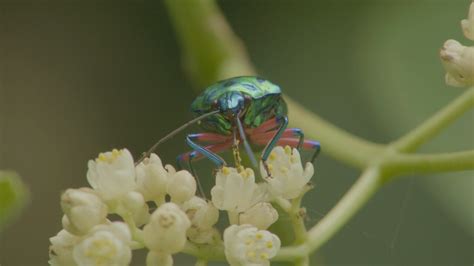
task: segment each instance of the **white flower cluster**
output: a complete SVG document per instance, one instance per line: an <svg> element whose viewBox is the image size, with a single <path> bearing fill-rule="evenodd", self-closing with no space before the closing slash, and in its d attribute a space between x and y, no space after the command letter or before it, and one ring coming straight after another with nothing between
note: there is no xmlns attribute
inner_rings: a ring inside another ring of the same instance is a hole
<svg viewBox="0 0 474 266"><path fill-rule="evenodd" d="M278 237L265 230L278 220L278 213L273 207L271 202L278 198L293 199L304 193L306 187L314 172L313 166L310 162L303 168L298 150L287 146L283 148L278 146L273 149L267 161L267 167L271 175L268 175L262 162L260 171L264 181L259 183L255 182L254 171L248 168L239 172L234 168L225 167L217 173L215 186L211 189L212 201L217 208L228 212L229 220L232 225L225 230L224 235L225 252L228 262L232 265L269 265L269 258L275 256L281 244Z"/></svg>
<svg viewBox="0 0 474 266"><path fill-rule="evenodd" d="M474 86L474 46L465 46L455 40L450 39L446 41L440 51L440 57L446 70L445 80L448 85L459 87L465 87ZM464 33L465 37L473 41L474 41L474 0L470 6L468 18L461 21L461 27Z"/></svg>
<svg viewBox="0 0 474 266"><path fill-rule="evenodd" d="M290 148L275 147L267 163L271 176L267 176L262 166L261 170L264 181L256 184L254 172L250 169L241 170L225 167L217 172L215 186L211 189L212 200L208 201L196 195L196 181L188 171L177 171L170 165L164 166L157 154L152 154L136 166L129 151L125 149L102 153L94 160L89 161L88 166L87 179L92 188L67 189L61 197L61 207L64 213L62 220L63 230L50 239L50 265L128 265L132 257L132 249L146 247L149 251L147 258L147 265L173 265L172 255L183 250L188 241L197 245L224 245L226 257L231 265L269 265L269 259L276 255L281 245L278 237L266 230L272 224L278 219L278 213L270 203L276 198L291 199L300 195L313 173L313 166L309 164L303 169L298 151ZM220 233L214 226L219 218L219 210L227 211L231 225L224 232L222 242ZM116 214L123 218L119 221L108 220L108 214ZM155 205L156 209L150 212L149 205Z"/></svg>

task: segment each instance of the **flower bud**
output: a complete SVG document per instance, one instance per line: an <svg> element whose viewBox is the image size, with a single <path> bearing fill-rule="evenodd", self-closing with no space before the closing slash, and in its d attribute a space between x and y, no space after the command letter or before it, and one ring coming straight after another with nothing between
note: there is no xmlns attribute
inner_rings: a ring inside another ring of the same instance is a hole
<svg viewBox="0 0 474 266"><path fill-rule="evenodd" d="M101 196L106 201L114 200L121 197L128 192L134 190L136 186L135 179L135 168L132 156L127 149L118 150L114 149L113 151L99 154L98 158L89 161L88 166L87 178L89 183Z"/></svg>
<svg viewBox="0 0 474 266"><path fill-rule="evenodd" d="M281 245L280 239L276 235L264 230L258 230L257 228L250 225L232 225L224 231L224 240L225 254L228 262L232 265L269 265L269 260L276 255Z"/></svg>
<svg viewBox="0 0 474 266"><path fill-rule="evenodd" d="M82 233L74 226L72 224L69 219L67 215L63 215L61 221L63 228L70 233L77 235L80 235L84 233Z"/></svg>
<svg viewBox="0 0 474 266"><path fill-rule="evenodd" d="M191 224L190 221L186 215L179 207L179 206L173 203L165 203L155 210L151 216L148 224L146 224L143 230L144 234L144 241L146 246L152 251L171 254L181 251L183 249L186 242L186 232L189 228Z"/></svg>
<svg viewBox="0 0 474 266"><path fill-rule="evenodd" d="M123 203L123 208L124 206L125 210L132 214L134 220L137 226L140 226L148 222L150 214L149 213L149 209L143 197L143 195L135 191L132 191L126 194L126 196L122 199L121 203Z"/></svg>
<svg viewBox="0 0 474 266"><path fill-rule="evenodd" d="M195 195L196 191L196 182L194 178L188 171L183 170L177 172L170 177L167 187L167 192L170 196L172 201L177 203L181 203L190 199Z"/></svg>
<svg viewBox="0 0 474 266"><path fill-rule="evenodd" d="M454 40L447 40L444 44L440 51L440 57L447 73L446 72L445 80L447 84L452 86L459 87L466 87L474 85L474 47L467 47L462 45L458 42Z"/></svg>
<svg viewBox="0 0 474 266"><path fill-rule="evenodd" d="M50 256L49 264L53 266L70 265L78 265L74 261L72 251L75 245L79 242L80 238L76 236L72 235L72 234L65 230L61 230L56 236L50 238L51 245L49 248L49 258Z"/></svg>
<svg viewBox="0 0 474 266"><path fill-rule="evenodd" d="M461 21L461 26L463 30L465 37L469 39L474 41L474 3L473 1L470 5L469 11L468 14L468 19L465 19Z"/></svg>
<svg viewBox="0 0 474 266"><path fill-rule="evenodd" d="M164 196L166 195L167 183L169 179L169 175L166 169L164 168L160 159L156 154L152 153L149 158L147 158L142 162L136 166L136 172L137 190L142 193L146 201L153 200L160 202L164 201Z"/></svg>
<svg viewBox="0 0 474 266"><path fill-rule="evenodd" d="M244 211L257 202L256 200L256 196L258 189L255 179L254 172L249 167L240 173L234 168L224 167L216 174L216 185L211 190L212 202L218 209L236 212L240 212Z"/></svg>
<svg viewBox="0 0 474 266"><path fill-rule="evenodd" d="M303 170L300 155L297 149L292 149L288 146L285 147L277 146L272 151L267 161L267 163L271 176L266 177L265 179L268 185L268 189L274 197L282 197L287 199L291 199L295 198L301 194L305 185L309 182L314 173L313 165L308 162ZM262 176L268 176L262 163L260 168Z"/></svg>
<svg viewBox="0 0 474 266"><path fill-rule="evenodd" d="M73 248L73 255L75 262L79 265L129 265L131 258L131 250L130 246L131 240L131 234L127 225L121 222L114 222L107 225L99 225L93 228L93 230L79 243Z"/></svg>
<svg viewBox="0 0 474 266"><path fill-rule="evenodd" d="M161 253L153 251L149 251L146 258L146 265L149 266L172 266L173 264L173 259L171 255L169 254Z"/></svg>
<svg viewBox="0 0 474 266"><path fill-rule="evenodd" d="M82 188L80 189L69 189L64 192L61 197L61 207L67 218L63 219L65 227L70 233L81 235L85 234L93 227L98 224L104 223L106 221L107 211L107 207L91 188Z"/></svg>
<svg viewBox="0 0 474 266"><path fill-rule="evenodd" d="M270 203L262 202L256 204L252 207L239 215L239 224L250 224L260 229L267 229L271 225L278 220L278 213L273 207Z"/></svg>
<svg viewBox="0 0 474 266"><path fill-rule="evenodd" d="M191 199L185 202L181 206L181 208L186 214L191 221L192 227L205 228L210 228L218 221L219 213L218 211L211 202L205 202L207 201L194 195Z"/></svg>

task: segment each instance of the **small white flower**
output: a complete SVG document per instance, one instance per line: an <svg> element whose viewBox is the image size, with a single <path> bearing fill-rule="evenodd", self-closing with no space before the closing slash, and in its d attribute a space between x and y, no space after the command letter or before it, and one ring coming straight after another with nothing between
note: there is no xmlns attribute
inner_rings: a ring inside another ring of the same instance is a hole
<svg viewBox="0 0 474 266"><path fill-rule="evenodd" d="M124 196L121 200L119 206L123 207L126 211L132 214L133 219L137 226L140 226L148 222L150 214L149 215L149 210L148 206L145 201L143 195L135 191L131 191ZM122 211L120 209L119 214L122 214Z"/></svg>
<svg viewBox="0 0 474 266"><path fill-rule="evenodd" d="M446 72L445 80L447 84L452 86L459 87L466 87L474 85L474 47L467 47L454 40L447 40L444 44L440 51L440 57L447 73Z"/></svg>
<svg viewBox="0 0 474 266"><path fill-rule="evenodd" d="M224 231L224 240L225 254L228 262L233 266L245 266L270 265L269 260L276 255L281 245L280 239L275 235L265 230L258 230L257 228L250 225L232 225Z"/></svg>
<svg viewBox="0 0 474 266"><path fill-rule="evenodd" d="M74 235L65 230L61 230L56 236L50 238L51 245L49 248L50 252L49 256L50 256L49 264L55 266L68 265L72 266L77 265L74 261L72 252L75 245L79 242L80 238Z"/></svg>
<svg viewBox="0 0 474 266"><path fill-rule="evenodd" d="M136 188L135 175L135 168L132 156L127 149L117 150L115 149L110 152L101 153L95 160L90 160L88 163L88 167L87 178L89 183L101 196L105 201L114 200L121 197L130 191L132 191Z"/></svg>
<svg viewBox="0 0 474 266"><path fill-rule="evenodd" d="M136 174L137 190L142 193L146 201L153 200L160 202L163 202L166 194L167 184L169 179L169 175L168 171L164 168L160 159L156 154L152 153L149 158L147 158L142 162L136 166Z"/></svg>
<svg viewBox="0 0 474 266"><path fill-rule="evenodd" d="M143 228L145 245L152 251L171 254L181 251L183 249L186 242L186 232L189 228L191 224L190 220L186 215L179 207L179 206L173 203L164 203L151 215L149 223Z"/></svg>
<svg viewBox="0 0 474 266"><path fill-rule="evenodd" d="M93 228L91 232L79 243L73 248L73 255L75 262L79 265L114 265L118 266L123 265L128 265L131 260L131 250L130 246L131 238L131 234L127 225L121 222L114 222L107 225L99 225Z"/></svg>
<svg viewBox="0 0 474 266"><path fill-rule="evenodd" d="M283 198L290 199L296 198L302 192L303 188L310 180L314 173L314 169L312 164L308 162L303 170L300 155L297 149L292 149L288 146L284 147L277 146L272 151L267 161L267 163L271 176L265 178L268 184L268 188L271 194L275 197L283 196ZM267 173L262 163L260 168L262 176L267 176Z"/></svg>
<svg viewBox="0 0 474 266"><path fill-rule="evenodd" d="M107 212L107 207L91 188L81 188L79 189L69 189L64 192L61 197L61 206L66 218L63 218L63 226L71 233L79 235L86 234L93 226L106 222Z"/></svg>
<svg viewBox="0 0 474 266"><path fill-rule="evenodd" d="M465 19L461 21L461 26L466 37L467 38L474 41L474 3L473 1L470 5L469 11L468 14L468 19Z"/></svg>
<svg viewBox="0 0 474 266"><path fill-rule="evenodd" d="M260 229L267 229L271 225L278 220L278 213L273 207L270 203L265 202L261 202L256 204L252 207L239 215L239 224L250 224Z"/></svg>
<svg viewBox="0 0 474 266"><path fill-rule="evenodd" d="M195 195L197 186L196 185L196 180L188 171L182 170L172 174L171 173L167 186L167 192L170 196L172 201L177 203L181 203L190 199ZM170 174L171 172L174 170L170 170Z"/></svg>
<svg viewBox="0 0 474 266"><path fill-rule="evenodd" d="M171 255L169 254L161 253L153 251L151 251L147 253L146 264L148 266L172 266L173 264L173 259Z"/></svg>
<svg viewBox="0 0 474 266"><path fill-rule="evenodd" d="M254 204L259 201L257 193L259 190L255 180L254 172L249 167L240 173L234 168L224 167L216 174L216 185L211 189L212 203L219 209L234 212L241 212L246 210Z"/></svg>
<svg viewBox="0 0 474 266"><path fill-rule="evenodd" d="M217 222L219 217L219 213L216 207L212 203L207 201L199 197L195 196L189 200L185 202L181 205L181 209L183 210L191 221L192 227L205 228L209 228L213 226Z"/></svg>

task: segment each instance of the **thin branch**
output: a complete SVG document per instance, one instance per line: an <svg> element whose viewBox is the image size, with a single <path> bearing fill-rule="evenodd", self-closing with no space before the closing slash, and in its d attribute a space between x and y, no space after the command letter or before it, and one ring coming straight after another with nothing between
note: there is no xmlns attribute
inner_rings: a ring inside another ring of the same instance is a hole
<svg viewBox="0 0 474 266"><path fill-rule="evenodd" d="M402 176L418 174L428 174L444 172L465 171L470 170L474 170L474 150L470 150L468 151L464 151L447 153L427 154L397 154L386 159L383 168L385 173L388 173L384 176L389 176L393 177L398 176Z"/></svg>
<svg viewBox="0 0 474 266"><path fill-rule="evenodd" d="M219 9L214 0L167 0L165 2L179 39L183 52L184 65L193 82L200 88L207 86L219 80L234 76L249 75L254 75L255 71L247 55L244 47L240 40L234 33Z"/></svg>
<svg viewBox="0 0 474 266"><path fill-rule="evenodd" d="M194 244L190 242L187 242L182 252L193 256L211 261L225 261L225 259L224 248L222 244L210 245L200 245Z"/></svg>
<svg viewBox="0 0 474 266"><path fill-rule="evenodd" d="M315 226L309 230L306 244L308 248L309 252L316 250L328 240L359 211L378 189L381 184L380 179L381 173L378 167L371 167L364 171L356 182L329 213Z"/></svg>
<svg viewBox="0 0 474 266"><path fill-rule="evenodd" d="M196 264L195 262L195 266L206 266L208 265L208 261L204 259L197 259Z"/></svg>
<svg viewBox="0 0 474 266"><path fill-rule="evenodd" d="M347 223L365 204L375 193L381 185L381 170L376 166L372 166L362 173L362 174L356 182L336 205L319 223L309 230L306 242L300 245L285 247L282 248L273 260L278 261L292 261L304 258L304 256L313 252L319 248L327 241Z"/></svg>
<svg viewBox="0 0 474 266"><path fill-rule="evenodd" d="M304 209L301 208L301 203L303 198L305 194L313 188L313 185L307 183L303 189L300 195L296 198L291 201L291 207L288 213L290 217L295 237L295 244L300 244L305 242L307 236L307 232L304 220L306 214Z"/></svg>
<svg viewBox="0 0 474 266"><path fill-rule="evenodd" d="M474 107L474 87L469 88L465 92L443 108L430 118L407 134L390 145L399 151L406 152L410 152L416 150L421 145L435 136L444 128L446 127L470 109Z"/></svg>
<svg viewBox="0 0 474 266"><path fill-rule="evenodd" d="M289 111L289 120L291 125L301 128L308 137L321 141L323 153L342 161L350 165L360 169L367 167L370 161L381 153L384 145L374 143L355 136L333 125L314 113L309 111L286 95L285 98Z"/></svg>
<svg viewBox="0 0 474 266"><path fill-rule="evenodd" d="M307 255L306 257L299 259L294 262L294 266L309 266L310 264L309 258Z"/></svg>

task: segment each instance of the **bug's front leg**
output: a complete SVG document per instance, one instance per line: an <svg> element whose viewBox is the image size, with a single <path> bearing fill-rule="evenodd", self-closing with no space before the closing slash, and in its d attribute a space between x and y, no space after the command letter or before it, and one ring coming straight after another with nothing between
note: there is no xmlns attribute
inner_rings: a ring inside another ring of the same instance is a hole
<svg viewBox="0 0 474 266"><path fill-rule="evenodd" d="M277 141L277 145L282 145L280 146L288 145L292 147L296 147L299 150L303 149L306 150L314 150L311 161L313 164L321 149L320 143L318 141L308 140L304 140L304 134L302 130L298 128L288 128L281 134L281 138ZM252 142L258 145L263 145L267 144L275 133L273 132L266 132L264 133L256 134L251 136Z"/></svg>
<svg viewBox="0 0 474 266"><path fill-rule="evenodd" d="M177 157L177 163L181 170L183 168L182 164L183 160L188 162L188 166L192 174L195 177L201 196L206 199L205 193L197 175L197 174L193 165L193 161L197 160L201 158L208 157L203 153L199 151L205 151L213 154L217 157L222 159L223 164L217 168L220 168L226 164L222 158L216 154L227 149L231 146L231 141L227 141L223 143L212 144L204 147L197 144L194 145L201 147L199 150L196 150L182 154ZM201 137L201 139L207 139L213 137L208 135L206 136L201 136L207 133L201 134L196 134L188 136L188 138L193 138L193 137L197 138Z"/></svg>
<svg viewBox="0 0 474 266"><path fill-rule="evenodd" d="M314 150L314 152L311 158L311 161L313 164L315 160L319 154L321 150L321 146L319 142L318 141L310 140L304 140L302 144L302 148L306 150ZM278 145L284 146L285 145L294 146L297 142L299 146L300 140L297 138L282 138L278 141Z"/></svg>
<svg viewBox="0 0 474 266"><path fill-rule="evenodd" d="M218 169L226 165L225 160L216 153L219 152L229 147L231 143L229 141L229 137L211 133L201 133L199 134L191 134L186 137L186 143L196 152L193 156L189 156L193 153L184 154L178 157L178 161L182 161L183 158L180 159L180 157L187 157L186 160L190 157L201 155L207 158L217 166ZM197 141L210 142L218 142L208 146L202 146L196 143Z"/></svg>
<svg viewBox="0 0 474 266"><path fill-rule="evenodd" d="M288 145L292 147L296 147L300 151L301 149L306 150L310 150L314 151L311 157L311 162L314 163L314 161L319 154L321 150L321 146L318 141L310 140L305 140L302 133L301 129L295 128L288 128L282 135L282 137L278 140L277 145L283 146ZM269 132L252 137L252 142L258 145L266 145L271 138ZM301 135L297 132L301 131Z"/></svg>
<svg viewBox="0 0 474 266"><path fill-rule="evenodd" d="M263 150L261 158L263 165L266 171L268 176L271 176L268 166L266 162L271 152L276 145L278 141L281 137L287 127L288 123L288 117L284 116L280 118L277 118L277 122L278 121L280 126L279 127L274 134L274 135Z"/></svg>
<svg viewBox="0 0 474 266"><path fill-rule="evenodd" d="M199 133L195 134L191 134L186 137L190 139L193 141L205 142L210 143L220 143L224 142L228 139L227 138L221 135L216 134L212 133ZM202 155L196 152L195 153L195 154L191 156L191 154L195 151L193 151L181 154L176 158L178 167L181 169L183 168L182 162L187 161L189 161L190 157L197 159L200 157L204 157ZM210 145L205 148L209 149L213 146L211 145Z"/></svg>

